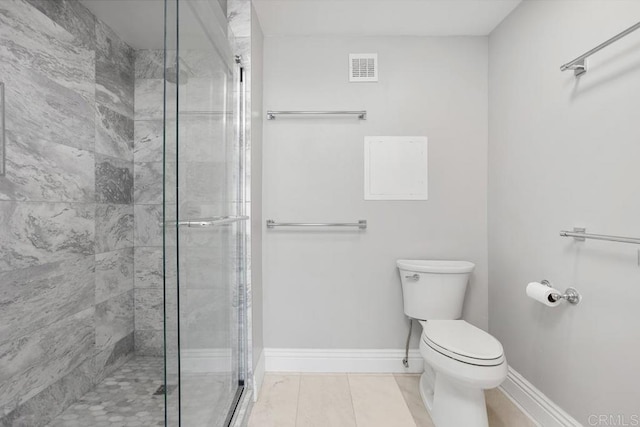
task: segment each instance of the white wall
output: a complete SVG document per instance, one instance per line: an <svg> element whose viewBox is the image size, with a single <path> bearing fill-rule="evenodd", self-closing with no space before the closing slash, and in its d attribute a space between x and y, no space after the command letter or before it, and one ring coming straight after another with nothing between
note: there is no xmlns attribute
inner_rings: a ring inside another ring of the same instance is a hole
<svg viewBox="0 0 640 427"><path fill-rule="evenodd" d="M487 37L438 38L266 37L264 49L264 110L334 110L367 109L367 121L350 118L282 118L264 123L264 218L280 221L313 221L320 222L369 220L367 232L350 231L266 230L264 225L264 302L265 348L403 348L408 326L403 314L401 288L395 262L398 258L466 259L478 264L468 292L464 318L483 328L487 328L487 276L486 195L488 119ZM429 201L363 201L363 138L367 135L426 135L429 139ZM348 53L373 53L379 54L380 83L348 84Z"/></svg>
<svg viewBox="0 0 640 427"><path fill-rule="evenodd" d="M560 73L559 66L638 21L640 1L561 1L526 1L490 36L489 242L490 332L503 343L509 363L549 397L586 426L592 422L591 414L638 414L640 398L640 317L637 305L640 300L640 268L637 264L636 246L594 241L578 243L558 236L558 231L582 224L595 233L640 236L640 170L637 163L640 158L640 34L634 34L592 57L592 69L578 81L571 72ZM561 290L574 285L585 298L580 305L550 309L525 298L526 283L545 278L554 282Z"/></svg>
<svg viewBox="0 0 640 427"><path fill-rule="evenodd" d="M262 271L262 235L261 230L262 222L262 162L263 128L263 34L252 4L251 7L251 82L250 86L251 112L251 124L250 128L251 134L251 215L252 227L251 244L251 278L252 342L253 350L252 352L254 373L263 349L263 294Z"/></svg>

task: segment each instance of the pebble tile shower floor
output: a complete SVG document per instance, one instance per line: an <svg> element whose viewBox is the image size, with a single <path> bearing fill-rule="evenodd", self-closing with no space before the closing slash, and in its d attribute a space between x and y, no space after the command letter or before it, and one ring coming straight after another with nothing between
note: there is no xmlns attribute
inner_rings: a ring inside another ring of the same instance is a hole
<svg viewBox="0 0 640 427"><path fill-rule="evenodd" d="M164 394L153 395L163 383L163 358L135 357L125 364L102 382L72 405L50 423L48 427L141 427L164 426Z"/></svg>

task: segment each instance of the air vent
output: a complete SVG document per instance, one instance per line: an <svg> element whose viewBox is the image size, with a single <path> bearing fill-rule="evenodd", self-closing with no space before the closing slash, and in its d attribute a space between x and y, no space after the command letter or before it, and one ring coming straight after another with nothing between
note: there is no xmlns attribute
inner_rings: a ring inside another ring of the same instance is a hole
<svg viewBox="0 0 640 427"><path fill-rule="evenodd" d="M378 82L378 59L377 54L349 54L349 82Z"/></svg>

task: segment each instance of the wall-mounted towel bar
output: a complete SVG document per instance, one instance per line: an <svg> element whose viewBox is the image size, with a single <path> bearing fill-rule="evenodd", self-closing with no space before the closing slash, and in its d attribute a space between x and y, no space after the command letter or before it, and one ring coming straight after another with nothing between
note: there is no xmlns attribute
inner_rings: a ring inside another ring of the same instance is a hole
<svg viewBox="0 0 640 427"><path fill-rule="evenodd" d="M367 229L367 220L360 220L356 223L284 223L276 222L273 220L266 220L267 228L282 227L357 227L362 230Z"/></svg>
<svg viewBox="0 0 640 427"><path fill-rule="evenodd" d="M574 227L573 231L560 231L560 236L565 237L573 237L577 241L584 241L585 239L589 239L609 241L625 243L636 244L640 244L640 238L635 238L615 236L608 235L590 234L586 233L586 229L584 228Z"/></svg>
<svg viewBox="0 0 640 427"><path fill-rule="evenodd" d="M585 53L584 54L565 64L560 67L561 71L573 70L576 77L580 76L587 72L586 59L592 55L615 42L640 28L640 21L634 25Z"/></svg>
<svg viewBox="0 0 640 427"><path fill-rule="evenodd" d="M208 228L223 225L229 224L249 219L249 216L222 216L218 217L195 219L190 219L178 221L167 221L165 225L171 226L175 226L176 224L181 227L196 228Z"/></svg>
<svg viewBox="0 0 640 427"><path fill-rule="evenodd" d="M361 120L366 120L367 113L366 109L362 111L267 111L267 120L275 120L277 116L282 115L321 115L319 116L328 115L355 115Z"/></svg>

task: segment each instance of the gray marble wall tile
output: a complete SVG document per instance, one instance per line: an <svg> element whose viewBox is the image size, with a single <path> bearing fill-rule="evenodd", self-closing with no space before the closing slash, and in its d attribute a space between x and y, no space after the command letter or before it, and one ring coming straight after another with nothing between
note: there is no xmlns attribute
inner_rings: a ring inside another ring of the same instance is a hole
<svg viewBox="0 0 640 427"><path fill-rule="evenodd" d="M91 12L79 2L74 0L25 0L30 4L46 15L50 19L76 37L83 47L91 50L95 50L95 18Z"/></svg>
<svg viewBox="0 0 640 427"><path fill-rule="evenodd" d="M97 154L95 168L96 202L101 203L124 204L129 204L133 202L133 183L134 179L133 168L133 162L119 159L113 157Z"/></svg>
<svg viewBox="0 0 640 427"><path fill-rule="evenodd" d="M164 113L164 83L163 79L137 79L135 82L135 120L162 120ZM174 93L175 89L175 85L168 84L168 93ZM170 100L166 103L171 106Z"/></svg>
<svg viewBox="0 0 640 427"><path fill-rule="evenodd" d="M130 334L134 330L133 289L129 291L121 294L96 305L95 310L95 339L96 348L103 349L112 346L122 339Z"/></svg>
<svg viewBox="0 0 640 427"><path fill-rule="evenodd" d="M136 247L143 246L163 246L163 241L162 229L161 225L163 208L162 205L134 205L135 226L134 239Z"/></svg>
<svg viewBox="0 0 640 427"><path fill-rule="evenodd" d="M88 203L93 202L95 195L94 156L92 152L78 149L59 144L49 143L40 139L28 140L8 129L6 135L6 175L0 178L0 200L68 202L79 202Z"/></svg>
<svg viewBox="0 0 640 427"><path fill-rule="evenodd" d="M95 70L96 92L96 98L98 102L123 115L133 119L134 109L134 83L135 51L118 37L109 27L100 21L96 19L96 66Z"/></svg>
<svg viewBox="0 0 640 427"><path fill-rule="evenodd" d="M227 7L227 13L230 29L236 37L247 37L251 35L251 12L250 10L251 4L250 0L228 0Z"/></svg>
<svg viewBox="0 0 640 427"><path fill-rule="evenodd" d="M227 240L224 239L225 235L221 234L217 234L214 239L210 236L208 245L195 247L187 245L182 245L180 253L180 274L181 282L188 284L189 289L213 289L220 286L225 286L233 282L236 278L236 272L238 264L237 259L232 256L236 245L235 239L231 238Z"/></svg>
<svg viewBox="0 0 640 427"><path fill-rule="evenodd" d="M95 249L96 253L102 253L124 248L132 247L134 240L134 213L132 205L97 204L95 208Z"/></svg>
<svg viewBox="0 0 640 427"><path fill-rule="evenodd" d="M164 50L155 50L144 49L140 50L136 50L135 69L135 79L164 79L164 67L165 69L164 60Z"/></svg>
<svg viewBox="0 0 640 427"><path fill-rule="evenodd" d="M162 120L136 120L134 124L134 162L161 162L163 159L163 140L164 124Z"/></svg>
<svg viewBox="0 0 640 427"><path fill-rule="evenodd" d="M94 256L68 256L65 260L27 268L0 273L0 308L0 342L10 341L31 333L48 325L56 322L92 306L94 302Z"/></svg>
<svg viewBox="0 0 640 427"><path fill-rule="evenodd" d="M32 203L0 202L0 250L3 255L0 259L0 271L4 271L23 268L67 259L71 255L88 255L93 254L94 227L94 210L92 205L57 203Z"/></svg>
<svg viewBox="0 0 640 427"><path fill-rule="evenodd" d="M163 330L163 308L164 304L163 289L150 288L148 289L135 289L135 326L136 330Z"/></svg>
<svg viewBox="0 0 640 427"><path fill-rule="evenodd" d="M230 154L230 148L225 134L226 128L223 117L219 116L186 116L180 120L180 159L189 162L225 162Z"/></svg>
<svg viewBox="0 0 640 427"><path fill-rule="evenodd" d="M30 399L24 404L8 414L3 419L0 415L0 426L7 427L41 427L46 425L72 403L90 390L95 384L95 364L93 358L89 357L76 368L66 375Z"/></svg>
<svg viewBox="0 0 640 427"><path fill-rule="evenodd" d="M231 337L233 329L231 311L232 306L231 293L232 283L226 283L218 289L203 290L199 289L188 289L186 301L181 303L181 330L184 334L182 345L186 348L223 348L231 345Z"/></svg>
<svg viewBox="0 0 640 427"><path fill-rule="evenodd" d="M219 76L193 77L187 80L185 84L179 84L180 111L205 111L220 112L227 111L235 105L228 105L227 100L228 93L221 89L225 87L226 75Z"/></svg>
<svg viewBox="0 0 640 427"><path fill-rule="evenodd" d="M163 170L164 166L162 162L148 162L144 163L134 163L135 176L134 183L134 202L137 204L162 204L163 200ZM171 189L167 192L167 195L175 194L175 190Z"/></svg>
<svg viewBox="0 0 640 427"><path fill-rule="evenodd" d="M89 150L93 150L94 142L94 101L85 99L81 94L46 77L38 70L26 68L11 56L3 54L0 63L0 73L5 84L5 102L6 126L7 132L13 132L14 138L26 141L40 140ZM0 48L4 42L0 40Z"/></svg>
<svg viewBox="0 0 640 427"><path fill-rule="evenodd" d="M30 399L24 404L3 417L0 414L0 427L38 427L45 426L54 418L75 401L131 358L134 348L134 334L131 333L112 346L97 352L95 356L90 356L75 369Z"/></svg>
<svg viewBox="0 0 640 427"><path fill-rule="evenodd" d="M96 265L95 272L95 303L97 304L133 289L134 283L134 251L132 247L95 255L95 261Z"/></svg>
<svg viewBox="0 0 640 427"><path fill-rule="evenodd" d="M135 354L142 356L151 356L160 357L164 355L164 332L161 330L143 330L135 329Z"/></svg>
<svg viewBox="0 0 640 427"><path fill-rule="evenodd" d="M3 55L3 62L11 62L21 70L28 69L36 71L42 76L63 87L71 90L79 94L88 102L93 103L95 98L94 84L95 62L95 54L93 50L82 47L82 40L77 40L75 36L22 0L4 1L0 3L0 46L7 46L9 53Z"/></svg>
<svg viewBox="0 0 640 427"><path fill-rule="evenodd" d="M137 247L135 250L134 261L135 259L135 277L134 285L136 289L147 288L162 288L163 284L163 248L159 247Z"/></svg>
<svg viewBox="0 0 640 427"><path fill-rule="evenodd" d="M7 163L6 176L0 178L0 268L0 365L0 415L0 425L35 427L41 425L86 391L108 371L122 362L133 350L134 309L133 304L133 149L134 51L76 0L0 0L0 75L6 84Z"/></svg>
<svg viewBox="0 0 640 427"><path fill-rule="evenodd" d="M114 344L102 350L97 351L94 359L95 367L95 377L94 381L97 383L102 381L105 377L109 375L133 356L134 348L134 332L132 332Z"/></svg>
<svg viewBox="0 0 640 427"><path fill-rule="evenodd" d="M132 161L133 157L134 123L132 119L115 112L104 106L98 105L96 112L96 125L95 152L122 159Z"/></svg>
<svg viewBox="0 0 640 427"><path fill-rule="evenodd" d="M92 353L95 344L94 311L92 307L16 340L0 344L0 413L8 413L49 386L53 380L63 377L70 372Z"/></svg>
<svg viewBox="0 0 640 427"><path fill-rule="evenodd" d="M186 162L180 172L180 187L182 191L181 200L185 202L222 202L227 201L227 192L228 180L233 178L227 176L228 172L226 163L210 162Z"/></svg>

